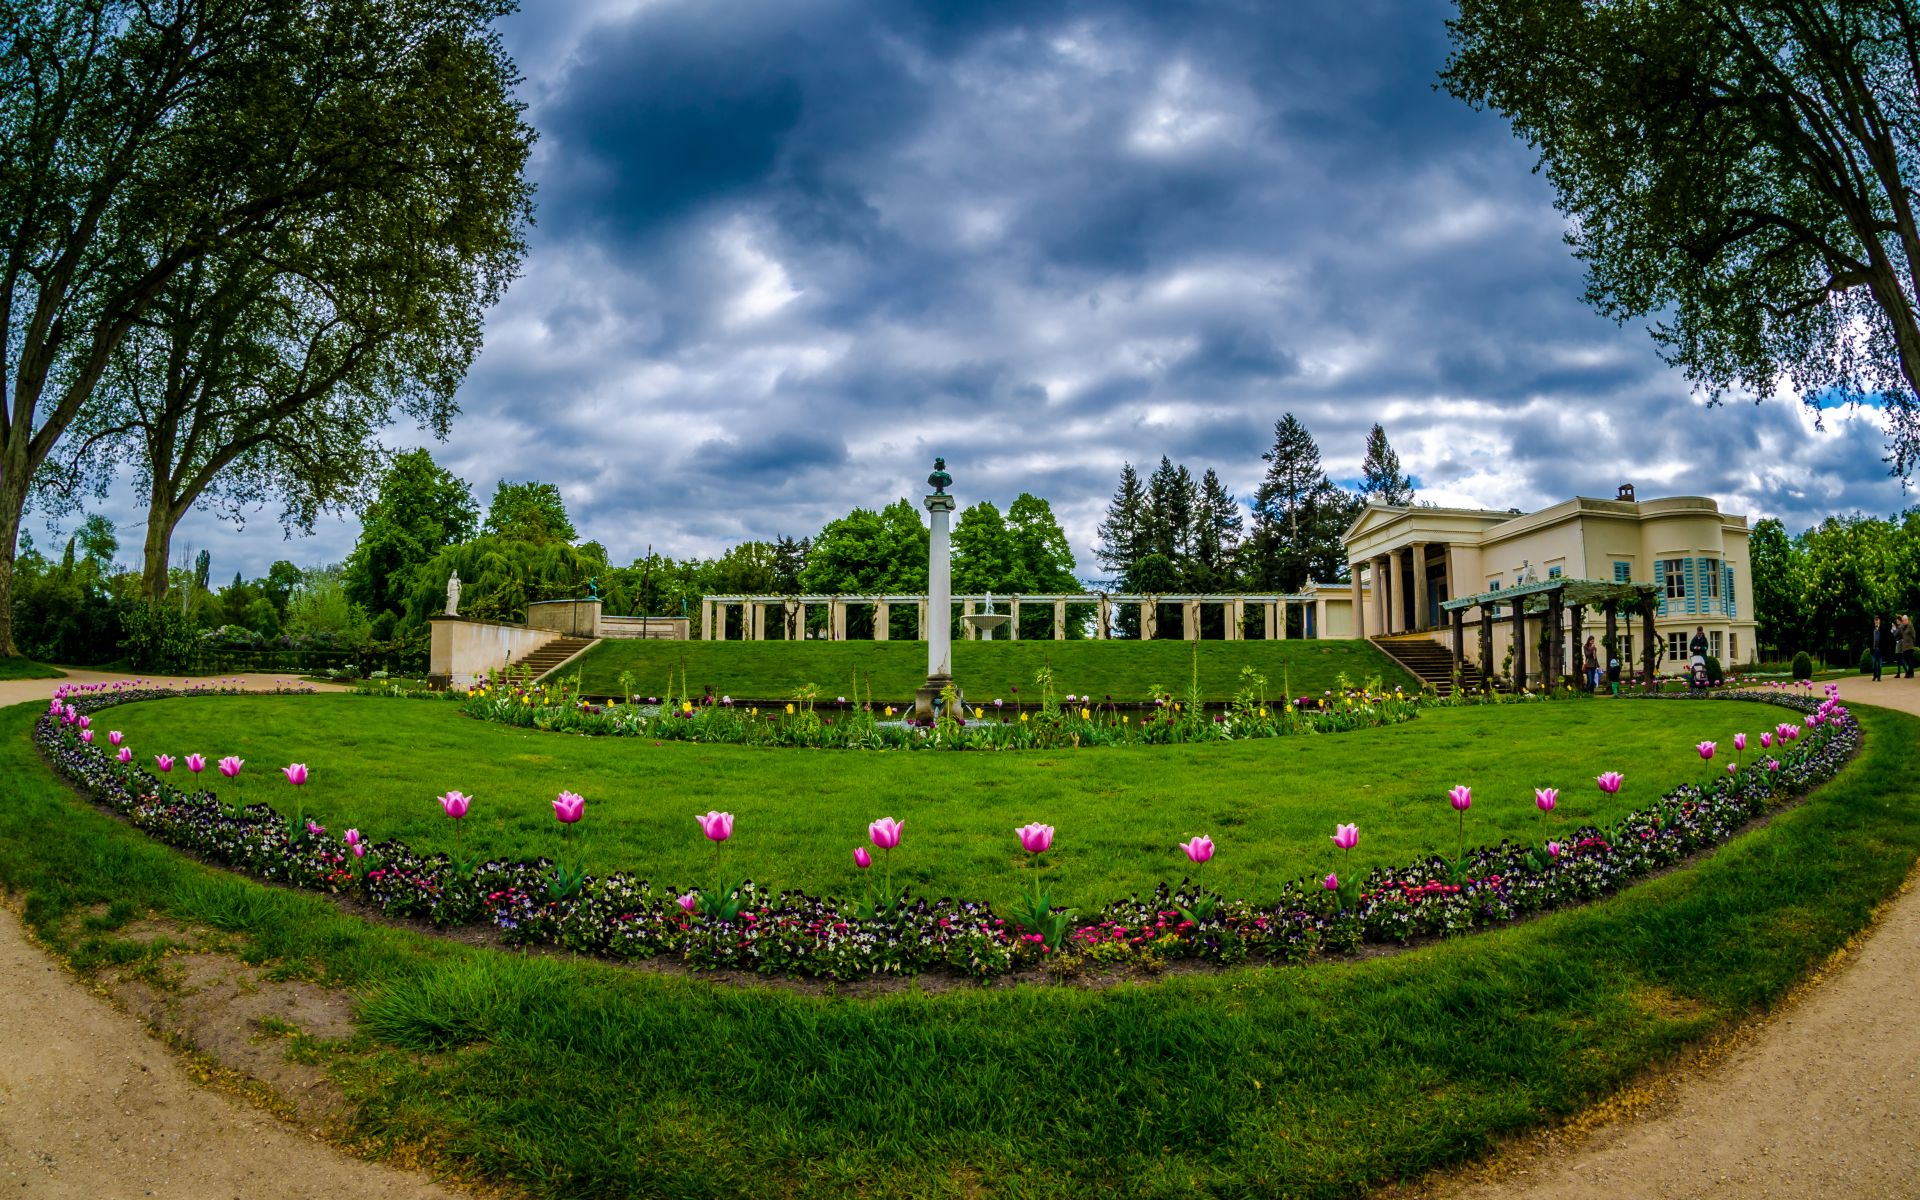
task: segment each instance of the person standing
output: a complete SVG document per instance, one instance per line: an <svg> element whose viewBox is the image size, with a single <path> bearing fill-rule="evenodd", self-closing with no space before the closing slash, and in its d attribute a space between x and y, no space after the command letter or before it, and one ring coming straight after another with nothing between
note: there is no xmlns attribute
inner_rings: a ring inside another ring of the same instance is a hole
<svg viewBox="0 0 1920 1200"><path fill-rule="evenodd" d="M1584 645L1584 668L1589 691L1597 691L1600 675L1597 644L1594 636L1589 636Z"/></svg>
<svg viewBox="0 0 1920 1200"><path fill-rule="evenodd" d="M1916 634L1912 622L1907 614L1901 614L1896 618L1899 674L1907 678L1913 678L1915 673Z"/></svg>
<svg viewBox="0 0 1920 1200"><path fill-rule="evenodd" d="M1872 679L1877 682L1881 680L1882 674L1882 666L1883 634L1881 618L1877 614L1873 618L1870 647L1872 662Z"/></svg>

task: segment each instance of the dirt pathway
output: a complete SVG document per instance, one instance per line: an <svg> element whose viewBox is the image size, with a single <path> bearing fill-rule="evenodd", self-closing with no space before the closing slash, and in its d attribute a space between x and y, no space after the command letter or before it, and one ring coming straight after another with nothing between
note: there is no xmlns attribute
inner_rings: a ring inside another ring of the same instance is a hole
<svg viewBox="0 0 1920 1200"><path fill-rule="evenodd" d="M1592 1132L1556 1132L1527 1140L1523 1148L1403 1194L1452 1200L1758 1200L1844 1197L1850 1200L1913 1200L1920 1195L1920 871L1881 911L1877 924L1776 1011L1738 1032L1728 1049L1645 1090L1604 1104ZM1843 682L1843 701L1889 707L1920 715L1920 680L1897 680Z"/></svg>

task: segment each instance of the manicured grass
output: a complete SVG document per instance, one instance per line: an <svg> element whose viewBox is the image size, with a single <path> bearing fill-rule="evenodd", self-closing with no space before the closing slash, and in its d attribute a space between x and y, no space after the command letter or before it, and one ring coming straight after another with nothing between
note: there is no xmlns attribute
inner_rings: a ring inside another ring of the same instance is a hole
<svg viewBox="0 0 1920 1200"><path fill-rule="evenodd" d="M1359 822L1362 838L1351 867L1404 863L1436 850L1454 854L1458 824L1445 792L1464 782L1477 798L1465 822L1468 845L1548 838L1648 803L1678 782L1706 776L1693 743L1771 727L1779 713L1744 703L1584 700L1433 710L1396 727L1235 742L1017 753L808 751L580 737L517 729L463 717L451 703L339 695L184 698L120 706L96 718L96 726L122 730L149 771L154 753L245 758L239 800L267 800L291 815L296 796L277 768L299 760L312 770L298 797L308 815L337 833L352 826L376 840L394 835L425 851L464 849L507 858L561 854L561 832L549 803L564 788L588 797L581 852L590 871L628 869L662 884L690 885L712 876L714 855L692 817L713 808L736 814L736 834L725 850L728 868L775 888L844 895L861 887L850 854L873 819L891 815L907 822L907 837L894 857L895 878L921 893L1009 902L1021 886L1015 827L1037 820L1059 829L1053 887L1062 902L1096 906L1187 873L1174 843L1204 832L1220 846L1202 877L1226 895L1274 901L1286 881L1347 867L1328 840L1336 823ZM476 797L469 815L455 826L434 799L451 788ZM1545 820L1534 806L1534 787L1560 787L1561 805ZM1628 786L1609 798L1592 781L1602 770L1623 770ZM229 797L237 792L209 768L202 783Z"/></svg>
<svg viewBox="0 0 1920 1200"><path fill-rule="evenodd" d="M0 712L0 884L28 892L28 918L57 946L88 962L113 950L105 936L73 933L59 919L82 906L120 899L122 916L147 908L248 936L255 956L364 990L364 1034L329 1060L361 1107L356 1134L437 1150L477 1175L542 1196L1059 1197L1116 1194L1342 1197L1476 1154L1497 1137L1579 1110L1692 1039L1775 998L1853 933L1911 869L1920 846L1920 720L1858 708L1868 734L1862 759L1812 801L1697 865L1587 908L1388 959L1296 969L1212 973L1093 992L1067 987L898 994L866 1002L729 987L589 963L482 951L345 918L320 898L267 888L192 865L76 802L40 768L25 734L38 705ZM1536 729L1497 724L1486 729L1510 758L1547 753ZM1379 782L1406 768L1405 757L1353 759L1353 782ZM1706 707L1647 703L1677 725L1705 721ZM1492 714L1522 721L1535 710L1503 707ZM1768 725L1762 708L1742 726Z"/></svg>
<svg viewBox="0 0 1920 1200"><path fill-rule="evenodd" d="M66 673L55 667L22 657L0 657L0 681L13 680L29 680L63 678Z"/></svg>
<svg viewBox="0 0 1920 1200"><path fill-rule="evenodd" d="M1051 663L1057 694L1089 694L1122 702L1143 701L1157 687L1185 696L1197 662L1201 692L1209 701L1225 701L1247 684L1240 672L1248 666L1266 677L1267 695L1315 694L1335 688L1342 672L1355 687L1378 675L1386 687L1418 688L1416 678L1368 643L1355 640L1294 640L1286 641L1007 641L954 643L954 674L972 703L1015 696L1037 697L1036 673ZM618 695L622 671L631 672L636 695L679 694L682 679L696 697L708 686L715 695L786 700L810 684L826 697L871 695L876 704L909 702L926 677L925 642L674 642L647 640L606 640L559 674L570 679L577 670L588 695Z"/></svg>

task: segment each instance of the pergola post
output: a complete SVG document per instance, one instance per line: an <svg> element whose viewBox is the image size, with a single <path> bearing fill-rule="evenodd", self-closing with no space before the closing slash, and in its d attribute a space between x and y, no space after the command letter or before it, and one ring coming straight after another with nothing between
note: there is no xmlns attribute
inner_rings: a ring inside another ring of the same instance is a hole
<svg viewBox="0 0 1920 1200"><path fill-rule="evenodd" d="M1643 632L1643 641L1644 681L1647 687L1652 688L1655 674L1656 650L1654 619L1654 605L1642 601Z"/></svg>
<svg viewBox="0 0 1920 1200"><path fill-rule="evenodd" d="M874 605L874 641L890 641L890 617L891 607L889 602L884 599L877 599Z"/></svg>
<svg viewBox="0 0 1920 1200"><path fill-rule="evenodd" d="M701 637L703 641L712 641L714 604L710 601L703 600L701 608L702 615L701 620Z"/></svg>
<svg viewBox="0 0 1920 1200"><path fill-rule="evenodd" d="M746 614L751 626L750 631L745 635L749 639L755 641L765 641L765 618L764 605L756 601L749 601L746 606Z"/></svg>
<svg viewBox="0 0 1920 1200"><path fill-rule="evenodd" d="M1264 639L1269 641L1276 640L1276 611L1280 608L1282 601L1270 601L1262 604ZM1285 625L1281 624L1282 630Z"/></svg>
<svg viewBox="0 0 1920 1200"><path fill-rule="evenodd" d="M1464 609L1455 609L1452 613L1452 636L1454 667L1456 674L1463 673L1464 663Z"/></svg>
<svg viewBox="0 0 1920 1200"><path fill-rule="evenodd" d="M1066 637L1066 626L1067 604L1066 600L1056 600L1054 604L1053 639L1057 641L1064 641Z"/></svg>
<svg viewBox="0 0 1920 1200"><path fill-rule="evenodd" d="M1200 624L1201 604L1198 598L1187 600L1183 608L1183 618L1182 623L1184 640L1197 641L1200 637Z"/></svg>
<svg viewBox="0 0 1920 1200"><path fill-rule="evenodd" d="M1584 605L1575 604L1570 607L1569 668L1580 682L1576 686L1577 691L1591 691L1591 678L1585 670L1584 647L1582 636Z"/></svg>
<svg viewBox="0 0 1920 1200"><path fill-rule="evenodd" d="M1139 602L1140 640L1153 640L1157 633L1157 620L1156 603L1152 597L1148 595Z"/></svg>
<svg viewBox="0 0 1920 1200"><path fill-rule="evenodd" d="M1490 695L1493 689L1493 608L1483 603L1480 607L1480 659L1484 691Z"/></svg>
<svg viewBox="0 0 1920 1200"><path fill-rule="evenodd" d="M1021 602L1016 595L1010 601L1009 640L1018 640L1020 636L1020 624Z"/></svg>
<svg viewBox="0 0 1920 1200"><path fill-rule="evenodd" d="M1527 671L1527 654L1524 597L1515 597L1512 621L1513 628L1512 639L1513 670L1512 691L1517 695L1526 687Z"/></svg>
<svg viewBox="0 0 1920 1200"><path fill-rule="evenodd" d="M1617 616L1617 603L1609 600L1604 607L1604 640L1602 660L1602 667L1608 669L1608 676L1611 681L1611 670L1609 664L1617 657L1618 641Z"/></svg>
<svg viewBox="0 0 1920 1200"><path fill-rule="evenodd" d="M978 640L980 630L973 623L964 621L965 617L974 614L975 610L974 601L969 599L962 602L962 618L965 629L965 640Z"/></svg>
<svg viewBox="0 0 1920 1200"><path fill-rule="evenodd" d="M917 602L917 641L927 641L929 637L929 612L930 602L926 599L922 599Z"/></svg>
<svg viewBox="0 0 1920 1200"><path fill-rule="evenodd" d="M847 602L836 596L830 603L830 639L836 641L845 641L847 637Z"/></svg>
<svg viewBox="0 0 1920 1200"><path fill-rule="evenodd" d="M1112 616L1111 602L1103 592L1097 602L1097 617L1098 625L1097 640L1108 640L1110 636L1110 628Z"/></svg>
<svg viewBox="0 0 1920 1200"><path fill-rule="evenodd" d="M1558 688L1563 680L1564 649L1563 640L1563 589L1555 589L1548 594L1548 618L1549 626L1546 632L1547 654L1548 662L1543 664L1543 674L1549 691Z"/></svg>

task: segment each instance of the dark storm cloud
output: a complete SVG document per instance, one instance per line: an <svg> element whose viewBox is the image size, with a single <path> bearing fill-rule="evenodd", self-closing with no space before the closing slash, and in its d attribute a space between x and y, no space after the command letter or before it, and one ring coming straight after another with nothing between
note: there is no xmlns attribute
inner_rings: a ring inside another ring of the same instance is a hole
<svg viewBox="0 0 1920 1200"><path fill-rule="evenodd" d="M1434 90L1450 6L1437 0L1301 5L1238 3L860 3L853 0L579 0L531 5L502 28L527 73L540 209L524 274L490 318L486 347L460 394L464 413L439 457L488 495L499 477L558 482L582 530L623 559L645 549L714 554L738 538L806 534L850 508L918 494L933 454L947 455L964 501L1034 492L1053 501L1090 576L1093 531L1125 460L1147 471L1164 453L1250 497L1276 420L1290 410L1308 424L1337 480L1357 477L1367 428L1380 421L1428 500L1498 508L1530 507L1635 481L1642 494L1698 493L1799 528L1834 510L1894 511L1905 499L1885 474L1874 413L1833 412L1821 432L1788 400L1707 410L1658 358L1643 327L1617 327L1589 309L1548 188L1505 125ZM244 545L195 516L196 535L260 560L341 558L355 527L338 522L313 544L285 547L250 532Z"/></svg>

